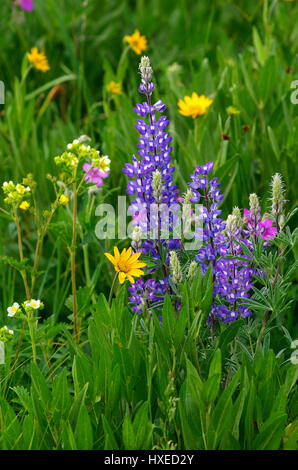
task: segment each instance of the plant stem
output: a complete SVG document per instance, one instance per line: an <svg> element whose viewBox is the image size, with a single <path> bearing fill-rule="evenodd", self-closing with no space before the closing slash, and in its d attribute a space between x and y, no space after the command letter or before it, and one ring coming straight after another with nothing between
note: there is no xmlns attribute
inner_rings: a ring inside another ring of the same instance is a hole
<svg viewBox="0 0 298 470"><path fill-rule="evenodd" d="M72 284L73 306L74 329L76 344L79 342L79 338L77 326L77 309L76 292L76 288L75 265L76 243L76 229L77 207L77 194L76 181L73 184L73 231L71 251L71 272Z"/></svg>
<svg viewBox="0 0 298 470"><path fill-rule="evenodd" d="M20 226L17 213L17 209L15 208L14 207L14 212L16 227L17 228L18 244L19 249L20 261L22 262L24 258L23 259L23 254L22 243ZM30 300L30 294L27 281L26 274L25 272L21 271L21 275L23 280L27 298L27 300Z"/></svg>
<svg viewBox="0 0 298 470"><path fill-rule="evenodd" d="M34 329L31 318L29 318L28 321L29 330L31 339L32 350L33 354L33 362L36 363L36 350L34 334Z"/></svg>
<svg viewBox="0 0 298 470"><path fill-rule="evenodd" d="M117 272L114 277L110 291L108 303L109 305L109 307L111 307L113 292L114 292L114 288L117 277Z"/></svg>
<svg viewBox="0 0 298 470"><path fill-rule="evenodd" d="M88 245L84 243L83 248L84 264L85 270L86 280L87 288L88 286L91 290L92 288L90 272L89 260L88 253ZM93 293L91 299L93 304L96 304L96 299L94 294Z"/></svg>

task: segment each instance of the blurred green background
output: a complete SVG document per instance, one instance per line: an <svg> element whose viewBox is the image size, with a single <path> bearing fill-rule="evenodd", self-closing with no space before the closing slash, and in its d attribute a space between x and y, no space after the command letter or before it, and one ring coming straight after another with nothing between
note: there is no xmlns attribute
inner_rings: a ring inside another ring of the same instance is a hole
<svg viewBox="0 0 298 470"><path fill-rule="evenodd" d="M97 198L116 205L116 196L125 194L127 180L121 169L137 149L138 133L134 127L136 119L132 106L142 99L137 90L139 81L138 64L140 58L122 39L138 28L148 41L148 48L144 53L150 57L156 83L155 100L161 98L167 106L167 113L171 121L169 131L173 138L173 162L176 168L175 181L183 193L195 165L214 160L217 175L220 179L225 196L222 206L225 217L235 204L242 208L247 207L250 192L257 192L262 202L263 212L269 209L269 183L274 172L281 172L287 187L288 210L292 210L297 203L297 149L298 105L291 103L291 83L298 78L297 55L298 33L298 6L296 1L187 1L153 0L147 1L59 0L36 0L34 12L22 12L14 1L2 0L0 27L1 40L0 59L0 78L6 85L6 105L0 105L0 151L1 171L0 184L9 179L19 183L28 172L32 172L38 184L40 210L45 209L53 198L52 186L46 178L47 173L59 176L52 157L62 152L67 143L82 134L90 135L94 145L111 158L111 173ZM42 272L38 280L36 296L43 298L49 307L44 315L54 314L56 320L66 314L63 305L69 291L69 258L61 238L54 231L49 233L41 262ZM97 291L109 292L111 271L102 269L105 264L101 253L113 245L101 243L93 236L97 218L86 219L85 210L87 195L79 201L81 232L78 247L78 286L86 284L86 256L89 257L91 274L96 275ZM207 114L194 120L178 114L177 100L194 92L207 95L214 100ZM6 263L0 261L0 307L4 312L22 286L20 279ZM15 227L1 214L0 223L1 234L0 255L18 256ZM45 73L33 69L25 79L26 53L35 45L46 52L51 70ZM23 213L22 217L25 257L33 259L35 237L33 221ZM122 83L123 94L119 96L108 94L107 87L111 80ZM60 208L56 220L67 218L65 208ZM226 109L233 105L240 113L231 116ZM297 258L298 248L292 254Z"/></svg>

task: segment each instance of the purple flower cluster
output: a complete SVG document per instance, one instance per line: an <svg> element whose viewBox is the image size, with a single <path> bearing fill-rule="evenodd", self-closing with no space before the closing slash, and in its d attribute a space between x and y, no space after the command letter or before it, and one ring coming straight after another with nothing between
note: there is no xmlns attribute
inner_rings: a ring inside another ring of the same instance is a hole
<svg viewBox="0 0 298 470"><path fill-rule="evenodd" d="M167 220L170 227L173 216L170 208L177 203L177 197L178 193L173 182L173 174L175 167L171 166L171 138L166 130L170 121L164 116L159 115L165 111L166 107L161 100L152 105L151 96L155 87L152 81L152 71L148 57L142 57L140 65L141 83L138 91L146 96L146 101L136 105L134 111L139 117L135 126L140 135L138 145L138 156L132 155L132 163L126 164L123 171L130 179L127 186L127 194L134 197L129 206L129 210L133 217L133 224L142 230L147 239L137 248L145 254L150 254L157 269L162 268L163 277L158 280L153 279L149 282L141 280L129 289L131 293L130 301L134 304L133 310L139 312L143 307L144 295L150 291L146 298L148 306L156 301L155 293L163 294L167 289L169 272L168 265L169 261L168 256L165 262L161 260L160 246L170 249L179 242L172 240L162 240L162 226L163 214L170 211L167 215Z"/></svg>
<svg viewBox="0 0 298 470"><path fill-rule="evenodd" d="M227 254L226 241L225 237L222 233L225 227L224 221L220 218L221 212L218 208L219 203L224 197L219 191L220 184L216 177L208 181L208 174L213 171L214 162L209 162L205 165L197 166L193 175L191 175L192 182L189 185L195 195L189 201L195 203L204 202L201 213L204 227L202 231L198 231L197 236L201 241L205 242L204 247L200 248L196 258L198 262L202 264L203 273L205 273L210 262L215 270L218 255L222 256ZM215 271L213 275L215 276Z"/></svg>
<svg viewBox="0 0 298 470"><path fill-rule="evenodd" d="M163 298L165 294L166 290L166 284L163 280L149 279L145 281L141 278L129 287L130 295L129 299L133 306L133 312L140 314L147 308L148 311L151 315L150 306L155 304Z"/></svg>
<svg viewBox="0 0 298 470"><path fill-rule="evenodd" d="M235 321L239 315L246 317L251 315L251 311L246 307L240 304L247 298L249 298L249 292L252 287L252 277L256 272L251 266L250 260L245 261L232 258L223 257L218 260L216 267L216 279L214 287L214 291L222 301L226 301L226 304L219 304L214 303L212 309L212 313L218 317L223 322L228 322ZM231 255L244 257L239 240L244 241L241 237L241 229L237 225L236 217L232 215L228 218L226 226L227 250Z"/></svg>
<svg viewBox="0 0 298 470"><path fill-rule="evenodd" d="M194 174L191 176L192 182L188 184L192 189L194 196L190 201L196 203L200 202L204 203L201 213L203 221L203 229L197 233L204 245L199 251L195 258L201 264L203 275L211 264L213 268L213 283L214 287L213 292L214 300L210 314L209 323L214 324L215 318L219 318L222 322L230 322L236 320L239 315L247 317L252 313L246 307L239 305L239 301L249 297L248 291L252 288L251 278L254 273L250 266L249 259L247 262L233 259L227 257L228 254L235 256L243 255L241 247L239 243L241 232L240 227L237 227L236 216L232 217L230 231L220 216L221 212L218 207L220 202L224 197L220 192L220 184L216 177L209 180L208 176L213 170L213 162L209 162L205 165L196 167Z"/></svg>

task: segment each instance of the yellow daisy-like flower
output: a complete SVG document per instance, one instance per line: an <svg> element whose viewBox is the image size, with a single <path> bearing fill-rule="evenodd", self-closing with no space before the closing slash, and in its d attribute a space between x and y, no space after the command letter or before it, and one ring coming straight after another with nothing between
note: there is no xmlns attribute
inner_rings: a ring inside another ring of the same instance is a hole
<svg viewBox="0 0 298 470"><path fill-rule="evenodd" d="M114 94L121 95L122 93L122 87L120 82L111 81L108 86L107 89L110 94Z"/></svg>
<svg viewBox="0 0 298 470"><path fill-rule="evenodd" d="M186 95L183 100L179 98L178 104L179 108L179 113L185 116L190 116L194 118L198 116L204 115L209 107L213 101L204 95L199 96L196 92L193 92L191 97Z"/></svg>
<svg viewBox="0 0 298 470"><path fill-rule="evenodd" d="M25 211L29 209L30 205L29 202L25 201L23 201L19 206L19 208Z"/></svg>
<svg viewBox="0 0 298 470"><path fill-rule="evenodd" d="M232 106L228 106L226 109L227 113L231 115L236 115L240 113L240 112L236 107Z"/></svg>
<svg viewBox="0 0 298 470"><path fill-rule="evenodd" d="M136 54L140 55L143 51L147 49L147 41L146 37L141 35L138 29L135 29L134 33L130 36L126 35L124 39L130 46L134 51Z"/></svg>
<svg viewBox="0 0 298 470"><path fill-rule="evenodd" d="M37 47L33 47L30 52L31 53L27 53L27 56L30 62L36 69L41 71L44 72L51 70L50 69L46 55L42 52L39 52Z"/></svg>
<svg viewBox="0 0 298 470"><path fill-rule="evenodd" d="M119 280L120 284L123 284L126 278L133 284L135 283L134 277L139 277L145 273L140 269L146 266L146 263L140 262L139 258L141 254L140 252L132 254L132 249L131 247L127 250L124 248L120 255L120 253L117 247L114 247L114 257L109 253L105 253L105 255L113 264L115 269L119 274Z"/></svg>
<svg viewBox="0 0 298 470"><path fill-rule="evenodd" d="M69 198L63 194L62 194L59 199L59 201L62 205L66 205L69 201Z"/></svg>

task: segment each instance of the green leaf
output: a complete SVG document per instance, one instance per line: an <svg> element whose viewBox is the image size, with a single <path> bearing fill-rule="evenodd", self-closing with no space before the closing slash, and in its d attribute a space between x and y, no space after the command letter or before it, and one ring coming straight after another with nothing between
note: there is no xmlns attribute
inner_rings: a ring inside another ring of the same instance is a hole
<svg viewBox="0 0 298 470"><path fill-rule="evenodd" d="M283 413L277 413L272 416L265 422L261 428L260 433L256 437L253 442L252 448L256 450L278 450L280 447L281 441L284 431L287 419L287 414Z"/></svg>
<svg viewBox="0 0 298 470"><path fill-rule="evenodd" d="M233 423L232 416L232 408L233 410L232 397L234 392L239 382L240 374L239 370L234 376L232 380L228 386L221 395L213 411L211 419L211 425L210 430L208 437L209 448L214 450L218 448L219 440L224 436L227 431L232 430Z"/></svg>
<svg viewBox="0 0 298 470"><path fill-rule="evenodd" d="M92 450L93 446L93 434L91 422L85 405L83 405L80 410L77 423L75 434L77 446L79 450Z"/></svg>
<svg viewBox="0 0 298 470"><path fill-rule="evenodd" d="M257 57L260 64L263 65L264 65L266 57L265 51L257 29L256 27L253 27L252 31L253 33L253 41L256 52Z"/></svg>
<svg viewBox="0 0 298 470"><path fill-rule="evenodd" d="M104 432L105 439L104 444L104 450L119 450L119 448L113 432L111 427L104 415L102 415L102 419Z"/></svg>
<svg viewBox="0 0 298 470"><path fill-rule="evenodd" d="M275 156L278 162L280 159L280 150L274 133L271 127L267 125L267 129L270 143Z"/></svg>

